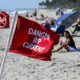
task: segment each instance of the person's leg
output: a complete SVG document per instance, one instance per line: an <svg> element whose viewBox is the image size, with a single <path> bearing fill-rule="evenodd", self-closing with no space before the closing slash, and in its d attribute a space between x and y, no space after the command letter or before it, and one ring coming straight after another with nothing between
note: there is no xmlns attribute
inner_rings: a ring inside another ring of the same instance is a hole
<svg viewBox="0 0 80 80"><path fill-rule="evenodd" d="M67 45L63 45L63 48L67 51L69 51L69 47Z"/></svg>
<svg viewBox="0 0 80 80"><path fill-rule="evenodd" d="M69 52L74 52L79 51L77 50L79 49L75 48L69 46Z"/></svg>
<svg viewBox="0 0 80 80"><path fill-rule="evenodd" d="M53 51L53 52L57 52L63 49L63 48L67 51L69 51L69 49L67 45L61 45L58 49Z"/></svg>

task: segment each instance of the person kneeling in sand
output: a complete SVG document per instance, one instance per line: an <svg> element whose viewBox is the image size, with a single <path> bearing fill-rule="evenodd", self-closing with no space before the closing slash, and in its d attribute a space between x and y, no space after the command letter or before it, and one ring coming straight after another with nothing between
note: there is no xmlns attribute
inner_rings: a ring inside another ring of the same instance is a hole
<svg viewBox="0 0 80 80"><path fill-rule="evenodd" d="M53 51L54 52L60 51L60 50L64 48L67 52L74 52L79 50L77 49L74 41L72 37L68 31L64 31L64 36L66 39L64 43L62 42L59 44L61 45L58 49Z"/></svg>

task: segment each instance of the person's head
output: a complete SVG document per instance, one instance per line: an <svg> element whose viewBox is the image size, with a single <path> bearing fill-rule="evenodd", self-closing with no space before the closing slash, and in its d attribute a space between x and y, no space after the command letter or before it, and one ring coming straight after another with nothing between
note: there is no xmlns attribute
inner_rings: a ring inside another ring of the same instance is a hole
<svg viewBox="0 0 80 80"><path fill-rule="evenodd" d="M64 33L64 37L67 37L65 38L70 37L72 36L70 34L69 31L65 30Z"/></svg>
<svg viewBox="0 0 80 80"><path fill-rule="evenodd" d="M51 20L50 25L54 25L54 20Z"/></svg>
<svg viewBox="0 0 80 80"><path fill-rule="evenodd" d="M80 23L80 18L79 18L75 21L78 23Z"/></svg>

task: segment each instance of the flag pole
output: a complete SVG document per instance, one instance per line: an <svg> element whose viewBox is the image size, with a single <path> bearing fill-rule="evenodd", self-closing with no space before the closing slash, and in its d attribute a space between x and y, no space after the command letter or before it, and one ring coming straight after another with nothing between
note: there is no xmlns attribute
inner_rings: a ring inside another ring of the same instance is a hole
<svg viewBox="0 0 80 80"><path fill-rule="evenodd" d="M16 10L14 17L10 26L11 26L10 32L7 43L6 47L3 58L0 69L0 80L1 80L4 68L4 65L6 61L7 55L7 53L10 47L11 43L9 42L11 42L11 38L14 37L11 35L15 34L13 32L16 26L17 20L17 12Z"/></svg>

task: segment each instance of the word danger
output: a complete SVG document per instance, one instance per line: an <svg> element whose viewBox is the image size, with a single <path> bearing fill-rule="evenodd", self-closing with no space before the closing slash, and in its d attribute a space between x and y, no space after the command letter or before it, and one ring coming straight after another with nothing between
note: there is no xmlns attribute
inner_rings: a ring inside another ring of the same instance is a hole
<svg viewBox="0 0 80 80"><path fill-rule="evenodd" d="M41 47L37 45L26 42L23 44L24 49L25 48L27 48L41 53L41 51L42 53L45 48L43 47Z"/></svg>
<svg viewBox="0 0 80 80"><path fill-rule="evenodd" d="M28 34L31 35L32 35L43 38L50 39L50 35L44 32L37 30L38 29L29 28L28 30Z"/></svg>

